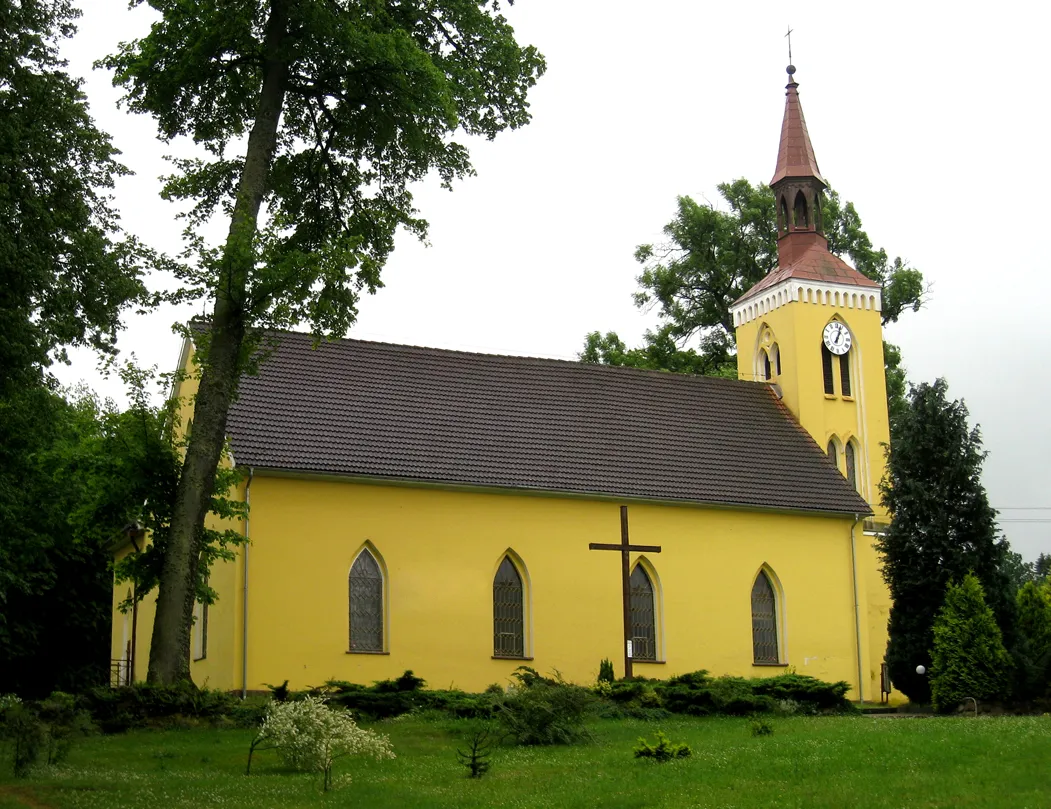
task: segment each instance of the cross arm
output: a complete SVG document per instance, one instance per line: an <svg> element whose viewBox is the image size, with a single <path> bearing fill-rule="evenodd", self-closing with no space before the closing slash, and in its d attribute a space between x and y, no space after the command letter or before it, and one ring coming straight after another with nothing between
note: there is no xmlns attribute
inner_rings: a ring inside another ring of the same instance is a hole
<svg viewBox="0 0 1051 809"><path fill-rule="evenodd" d="M630 545L606 543L589 543L589 549L594 550L606 550L655 553L661 553L661 546L643 545Z"/></svg>

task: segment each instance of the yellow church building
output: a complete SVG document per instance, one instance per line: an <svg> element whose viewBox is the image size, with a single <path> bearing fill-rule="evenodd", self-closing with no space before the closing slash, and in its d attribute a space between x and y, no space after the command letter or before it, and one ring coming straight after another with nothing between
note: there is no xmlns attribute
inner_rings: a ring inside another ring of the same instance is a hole
<svg viewBox="0 0 1051 809"><path fill-rule="evenodd" d="M253 692L285 680L298 689L336 679L366 683L412 670L434 686L481 690L525 664L581 683L594 681L601 659L612 658L620 676L626 643L620 554L590 550L589 545L620 540L620 506L628 506L631 542L660 549L629 555L631 653L635 674L662 678L704 668L717 675L765 676L786 670L851 683L853 699L879 700L889 601L869 529L886 517L877 504L888 426L878 286L829 253L822 231L821 196L826 188L810 143L791 67L773 189L777 200L779 267L734 304L739 381L543 359L491 355L349 340L313 344L309 335L280 332L258 375L244 378L227 426L233 460L247 471L241 495L251 506L236 560L215 564L209 580L220 599L197 613L190 656L194 682L214 688ZM155 599L149 595L131 616L115 609L126 594L122 585L114 593L113 653L136 680L145 678ZM184 344L181 366L191 370L193 348ZM193 379L176 392L191 401Z"/></svg>

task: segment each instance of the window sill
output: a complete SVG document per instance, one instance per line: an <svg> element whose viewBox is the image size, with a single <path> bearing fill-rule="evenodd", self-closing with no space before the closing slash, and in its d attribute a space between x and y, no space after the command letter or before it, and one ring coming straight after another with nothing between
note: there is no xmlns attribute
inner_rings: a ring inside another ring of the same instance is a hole
<svg viewBox="0 0 1051 809"><path fill-rule="evenodd" d="M787 668L789 664L779 662L775 663L771 662L758 662L754 661L752 665L756 667L774 667Z"/></svg>
<svg viewBox="0 0 1051 809"><path fill-rule="evenodd" d="M633 665L636 664L660 665L664 665L668 662L665 660L647 660L635 658L632 658Z"/></svg>
<svg viewBox="0 0 1051 809"><path fill-rule="evenodd" d="M491 659L498 660L508 660L531 661L535 659L530 656L494 655L491 656Z"/></svg>
<svg viewBox="0 0 1051 809"><path fill-rule="evenodd" d="M825 393L824 396L825 399L830 401L834 401L838 398L836 395L832 394Z"/></svg>
<svg viewBox="0 0 1051 809"><path fill-rule="evenodd" d="M197 663L195 662L200 662L206 660L206 655L202 656L193 658L192 662Z"/></svg>
<svg viewBox="0 0 1051 809"><path fill-rule="evenodd" d="M345 654L364 655L388 655L391 654L387 651L379 651L357 650L348 650Z"/></svg>
<svg viewBox="0 0 1051 809"><path fill-rule="evenodd" d="M843 401L851 402L855 401L855 397L851 395L846 395L842 396Z"/></svg>

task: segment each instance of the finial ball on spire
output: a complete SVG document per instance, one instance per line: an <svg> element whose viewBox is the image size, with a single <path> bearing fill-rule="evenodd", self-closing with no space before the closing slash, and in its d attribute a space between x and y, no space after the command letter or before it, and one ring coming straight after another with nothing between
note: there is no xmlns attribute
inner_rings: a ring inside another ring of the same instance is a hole
<svg viewBox="0 0 1051 809"><path fill-rule="evenodd" d="M786 69L787 75L792 76L796 71L796 67L793 65L789 64Z"/></svg>

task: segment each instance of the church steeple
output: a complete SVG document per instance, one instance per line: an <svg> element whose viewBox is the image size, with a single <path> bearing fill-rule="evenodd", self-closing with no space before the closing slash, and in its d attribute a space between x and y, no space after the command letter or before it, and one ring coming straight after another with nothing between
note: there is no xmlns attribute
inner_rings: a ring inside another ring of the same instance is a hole
<svg viewBox="0 0 1051 809"><path fill-rule="evenodd" d="M777 206L778 248L780 266L786 266L815 244L825 248L821 210L823 194L827 186L820 172L803 113L794 76L796 68L790 64L786 69L790 80L786 86L786 100L775 172L770 184L774 192Z"/></svg>

